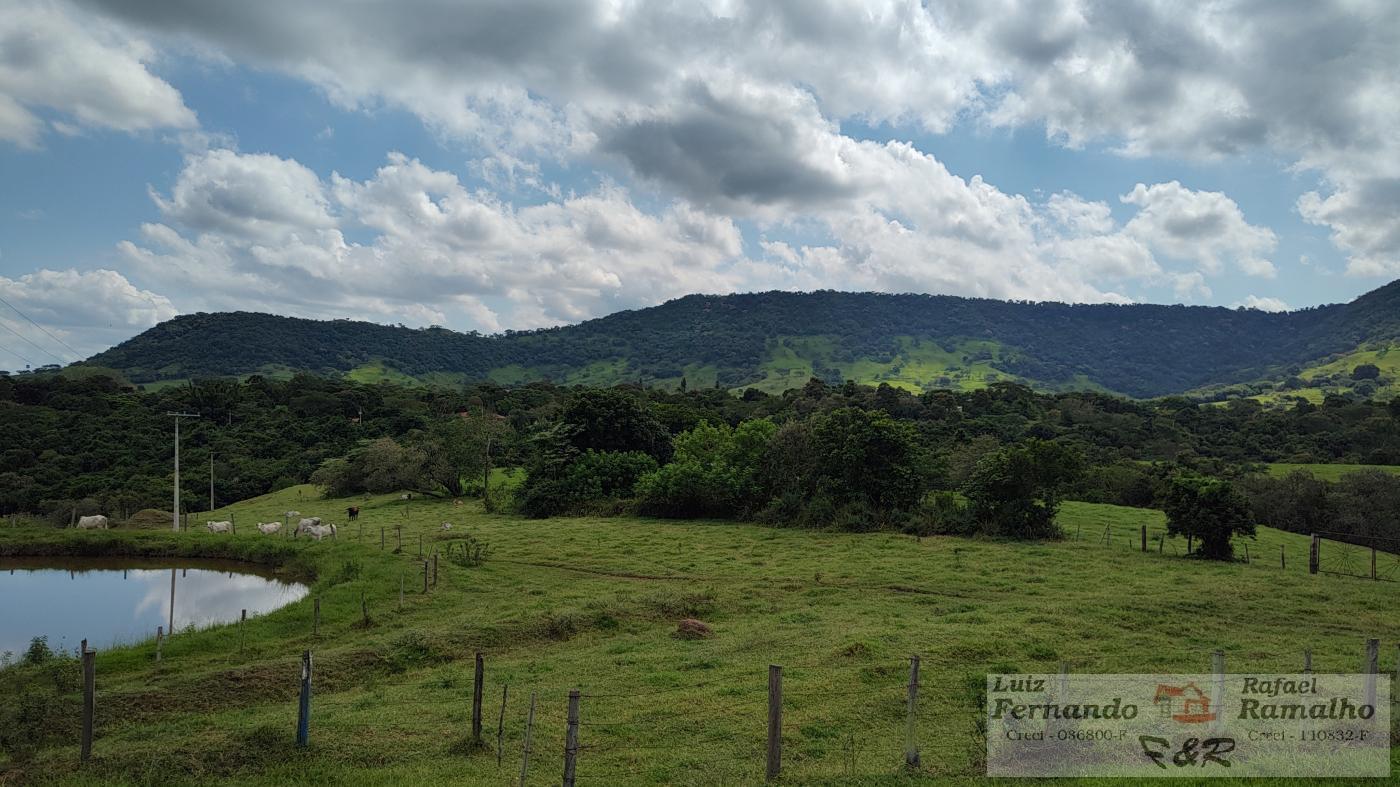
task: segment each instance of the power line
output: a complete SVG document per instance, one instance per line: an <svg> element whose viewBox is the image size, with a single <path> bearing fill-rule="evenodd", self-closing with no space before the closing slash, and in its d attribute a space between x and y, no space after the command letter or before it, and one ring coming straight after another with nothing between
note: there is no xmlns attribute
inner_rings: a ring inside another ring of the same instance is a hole
<svg viewBox="0 0 1400 787"><path fill-rule="evenodd" d="M39 345L12 328L4 322L0 322L0 326L42 352L46 353L56 359L61 363L66 363L65 359Z"/></svg>
<svg viewBox="0 0 1400 787"><path fill-rule="evenodd" d="M32 324L45 334L73 353L76 358L80 359L84 356L61 339L50 332L45 328L2 297L0 297L0 302L8 306L26 320Z"/></svg>
<svg viewBox="0 0 1400 787"><path fill-rule="evenodd" d="M18 357L31 367L35 365L32 361L21 354L4 346L0 346L0 348Z"/></svg>

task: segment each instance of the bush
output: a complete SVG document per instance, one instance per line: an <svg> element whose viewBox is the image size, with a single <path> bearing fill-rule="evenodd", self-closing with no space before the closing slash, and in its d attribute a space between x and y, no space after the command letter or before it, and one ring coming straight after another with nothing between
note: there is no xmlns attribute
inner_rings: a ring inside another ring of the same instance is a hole
<svg viewBox="0 0 1400 787"><path fill-rule="evenodd" d="M770 421L764 419L745 422L736 428L702 423L676 437L673 462L643 477L636 488L643 512L675 517L724 516L742 516L756 509L762 501L762 485L759 476L764 457L776 428Z"/></svg>
<svg viewBox="0 0 1400 787"><path fill-rule="evenodd" d="M1167 517L1168 533L1173 536L1184 535L1193 537L1199 545L1195 553L1204 558L1218 560L1229 560L1233 558L1232 536L1237 535L1254 536L1256 528L1250 515L1248 503L1230 482L1220 479L1183 475L1172 479L1166 491L1163 508Z"/></svg>
<svg viewBox="0 0 1400 787"><path fill-rule="evenodd" d="M563 469L561 477L539 479L538 474L529 477L518 493L517 504L521 513L532 518L543 518L579 509L585 503L614 500L632 496L640 478L658 469L655 460L647 454L640 452L613 452L588 450Z"/></svg>
<svg viewBox="0 0 1400 787"><path fill-rule="evenodd" d="M1030 440L1021 444L1007 447L980 460L962 490L970 502L970 514L977 524L979 532L989 535L1023 539L1058 538L1061 534L1055 519L1064 487L1078 478L1082 472L1082 461L1077 451L1064 445L1038 440Z"/></svg>

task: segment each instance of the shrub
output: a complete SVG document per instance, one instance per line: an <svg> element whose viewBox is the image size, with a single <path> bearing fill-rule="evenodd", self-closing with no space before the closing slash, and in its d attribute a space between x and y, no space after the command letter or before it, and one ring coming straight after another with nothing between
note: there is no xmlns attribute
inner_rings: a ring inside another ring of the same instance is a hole
<svg viewBox="0 0 1400 787"><path fill-rule="evenodd" d="M1027 539L1060 537L1060 531L1055 522L1062 489L1082 473L1081 459L1077 451L1061 444L1037 440L1030 440L1021 444L1007 447L980 460L962 490L970 502L970 512L980 531L988 535Z"/></svg>
<svg viewBox="0 0 1400 787"><path fill-rule="evenodd" d="M1256 528L1250 515L1248 503L1230 482L1220 479L1183 475L1172 479L1166 491L1163 508L1167 518L1168 533L1173 536L1184 535L1194 537L1199 545L1195 553L1207 559L1228 560L1233 558L1232 538L1235 534L1253 536Z"/></svg>

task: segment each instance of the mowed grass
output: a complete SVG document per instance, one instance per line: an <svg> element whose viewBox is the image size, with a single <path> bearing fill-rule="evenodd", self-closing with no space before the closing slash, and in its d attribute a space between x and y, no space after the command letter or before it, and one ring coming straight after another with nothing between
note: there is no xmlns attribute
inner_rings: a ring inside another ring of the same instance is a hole
<svg viewBox="0 0 1400 787"><path fill-rule="evenodd" d="M528 519L483 513L478 503L384 497L321 501L309 487L296 487L212 513L239 522L238 535L131 533L132 543L239 541L260 548L251 524L293 509L340 524L339 539L318 543L272 537L319 571L311 598L248 622L242 647L236 625L177 635L156 666L151 642L98 654L99 728L93 763L80 773L75 744L44 750L23 772L38 780L194 783L221 776L259 785L304 782L506 784L518 780L529 697L536 699L529 784L559 782L568 691L581 689L580 783L709 785L762 783L768 664L784 666L784 782L792 784L932 784L981 776L977 691L989 671L1055 671L1063 661L1079 672L1200 672L1209 669L1211 650L1224 649L1229 671L1298 671L1306 647L1319 671L1357 671L1367 636L1385 639L1382 667L1391 671L1400 619L1395 584L1306 573L1306 538L1264 529L1250 545L1252 563L1216 564L1180 558L1181 540L1141 553L1140 526L1153 538L1165 528L1160 512L1076 503L1063 507L1064 541L1036 543L801 531L732 523L613 518ZM488 560L477 568L439 559L440 583L424 595L417 540L440 551L467 533L490 544ZM919 774L901 774L908 656L922 658L917 736L924 764ZM293 747L299 653L315 651L316 683L310 748ZM485 747L468 747L473 655L485 653ZM0 533L0 545L73 543L103 535L23 529ZM688 641L671 636L682 617L698 617L714 628L711 638ZM502 690L509 685L499 768L495 751ZM321 635L310 633L312 597L322 598ZM348 504L362 507L358 524L343 519ZM362 593L374 624L360 627ZM407 589L403 611L397 608L401 580Z"/></svg>
<svg viewBox="0 0 1400 787"><path fill-rule="evenodd" d="M1342 464L1309 464L1287 463L1274 463L1268 465L1268 475L1276 477L1282 477L1299 470L1309 472L1317 479L1334 482L1339 481L1343 475L1350 473L1369 470L1377 470L1392 474L1400 474L1400 466L1390 465Z"/></svg>

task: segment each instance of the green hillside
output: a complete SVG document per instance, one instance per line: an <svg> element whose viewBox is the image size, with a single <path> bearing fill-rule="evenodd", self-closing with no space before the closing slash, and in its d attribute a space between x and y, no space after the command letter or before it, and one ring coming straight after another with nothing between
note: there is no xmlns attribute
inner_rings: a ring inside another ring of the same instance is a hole
<svg viewBox="0 0 1400 787"><path fill-rule="evenodd" d="M240 531L238 535L0 529L0 554L88 551L162 553L214 550L309 567L315 574L311 597L247 623L181 633L166 643L158 665L150 641L97 654L98 722L92 763L80 771L72 723L40 733L9 723L40 744L26 763L0 756L0 768L58 783L136 782L205 783L221 777L245 784L327 783L494 784L518 781L530 697L536 700L528 784L554 783L560 775L567 693L581 689L579 784L761 784L768 664L784 667L783 783L938 784L981 775L978 688L990 671L1161 672L1204 672L1214 649L1224 650L1229 671L1298 671L1306 648L1316 670L1348 672L1360 666L1364 641L1400 628L1391 583L1306 573L1306 538L1265 529L1251 546L1252 563L1218 564L1181 558L1179 541L1145 554L1137 549L1142 524L1155 537L1163 523L1157 511L1068 503L1060 516L1068 540L1038 543L801 531L721 522L673 522L631 518L530 520L391 495L356 500L363 513L355 525L338 518L349 500L318 500L309 487L295 487L213 512L241 523L270 518L289 507L342 524L338 540L316 543ZM440 558L440 583L423 595L417 541L440 553L469 535L490 545L485 564L471 568ZM299 654L308 648L316 654L310 748L299 752L293 744ZM923 764L915 774L901 773L909 654L922 656L916 738ZM474 652L484 653L485 736L480 750L468 745ZM66 722L76 717L75 682L44 706ZM692 641L671 636L684 616L704 620L714 635ZM379 550L379 531L403 525L404 555ZM0 692L10 695L30 671L0 671ZM323 618L319 636L311 633L312 598L320 598ZM1390 639L1381 650L1383 672L1396 668ZM496 722L507 685L498 767ZM408 589L402 610L397 599L402 576ZM362 597L373 623L361 623Z"/></svg>
<svg viewBox="0 0 1400 787"><path fill-rule="evenodd" d="M1023 382L1045 390L1090 389L1146 397L1192 392L1215 398L1259 397L1272 401L1291 394L1320 399L1323 391L1338 387L1360 395L1393 393L1397 358L1389 349L1400 337L1400 283L1393 283L1349 303L1278 314L1210 307L1009 302L945 296L829 292L692 295L651 308L622 312L571 326L487 336L433 328L413 329L342 320L314 321L251 313L192 314L170 320L86 361L118 370L133 382L245 375L269 368L349 375L359 380L481 381L515 384L536 380L597 385L627 382L676 387L680 385L779 391L815 378L889 384L913 390L978 388L1002 379ZM1376 363L1381 382L1348 384L1355 365Z"/></svg>

